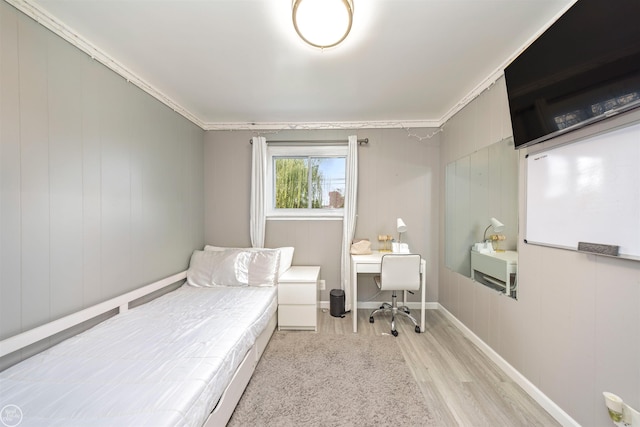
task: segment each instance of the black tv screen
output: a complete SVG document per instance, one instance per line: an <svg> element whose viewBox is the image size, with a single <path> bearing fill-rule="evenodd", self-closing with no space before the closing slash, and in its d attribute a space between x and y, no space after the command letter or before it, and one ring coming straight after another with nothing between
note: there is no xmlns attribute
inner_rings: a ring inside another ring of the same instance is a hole
<svg viewBox="0 0 640 427"><path fill-rule="evenodd" d="M520 148L543 141L640 106L640 0L579 0L546 31L506 67L505 76L515 147Z"/></svg>

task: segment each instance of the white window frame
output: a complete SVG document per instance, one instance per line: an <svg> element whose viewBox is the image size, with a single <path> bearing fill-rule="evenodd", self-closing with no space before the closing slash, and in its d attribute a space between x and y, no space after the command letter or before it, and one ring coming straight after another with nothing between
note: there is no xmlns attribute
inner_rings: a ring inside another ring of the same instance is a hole
<svg viewBox="0 0 640 427"><path fill-rule="evenodd" d="M322 144L317 144L293 145L275 144L267 146L267 174L265 194L266 196L266 215L267 219L342 219L344 215L344 208L326 209L277 209L273 206L275 201L273 192L274 186L274 173L273 169L274 161L274 157L294 157L298 156L323 157L348 157L348 146L344 144Z"/></svg>

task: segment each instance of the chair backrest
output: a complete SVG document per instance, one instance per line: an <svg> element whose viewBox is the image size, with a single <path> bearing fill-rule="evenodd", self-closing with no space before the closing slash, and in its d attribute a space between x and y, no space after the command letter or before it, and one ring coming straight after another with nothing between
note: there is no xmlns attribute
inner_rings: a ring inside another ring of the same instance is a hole
<svg viewBox="0 0 640 427"><path fill-rule="evenodd" d="M420 288L420 270L421 256L418 254L386 254L382 257L380 281L380 290L416 290Z"/></svg>

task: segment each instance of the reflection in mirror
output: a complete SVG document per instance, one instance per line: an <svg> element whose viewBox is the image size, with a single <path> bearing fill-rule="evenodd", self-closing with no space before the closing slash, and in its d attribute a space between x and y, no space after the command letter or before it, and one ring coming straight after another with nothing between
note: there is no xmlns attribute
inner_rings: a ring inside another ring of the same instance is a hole
<svg viewBox="0 0 640 427"><path fill-rule="evenodd" d="M515 298L517 293L517 272L518 192L518 152L514 148L512 138L508 138L446 165L445 213L445 265L450 269Z"/></svg>

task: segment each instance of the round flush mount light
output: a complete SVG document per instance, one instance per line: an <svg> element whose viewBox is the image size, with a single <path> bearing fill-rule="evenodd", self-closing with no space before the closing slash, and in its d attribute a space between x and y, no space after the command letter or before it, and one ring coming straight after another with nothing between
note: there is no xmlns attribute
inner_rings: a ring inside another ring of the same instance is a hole
<svg viewBox="0 0 640 427"><path fill-rule="evenodd" d="M312 46L323 49L335 46L342 42L347 36L351 30L353 15L353 0L293 0L292 15L293 23L296 31L301 38L307 43Z"/></svg>

